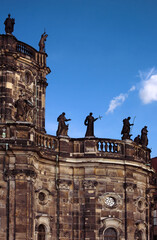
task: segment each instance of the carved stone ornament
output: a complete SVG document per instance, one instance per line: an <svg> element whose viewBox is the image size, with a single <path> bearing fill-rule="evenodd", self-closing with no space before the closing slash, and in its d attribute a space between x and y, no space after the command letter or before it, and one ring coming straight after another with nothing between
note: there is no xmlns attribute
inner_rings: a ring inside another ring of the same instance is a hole
<svg viewBox="0 0 157 240"><path fill-rule="evenodd" d="M137 186L136 184L132 183L124 183L124 187L128 193L133 193L135 189Z"/></svg>
<svg viewBox="0 0 157 240"><path fill-rule="evenodd" d="M139 219L136 223L136 229L134 239L137 240L146 240L146 225L144 221L140 220Z"/></svg>
<svg viewBox="0 0 157 240"><path fill-rule="evenodd" d="M46 205L49 201L51 196L50 197L50 192L46 189L41 189L36 191L36 196L38 203L42 205Z"/></svg>
<svg viewBox="0 0 157 240"><path fill-rule="evenodd" d="M139 212L143 212L146 208L147 206L147 202L145 198L144 197L140 197L135 200L135 204Z"/></svg>
<svg viewBox="0 0 157 240"><path fill-rule="evenodd" d="M15 103L15 107L17 110L16 115L15 117L17 121L22 121L26 122L24 121L31 122L32 120L32 110L34 107L31 101L30 101L25 97L23 96L25 95L20 95L18 100Z"/></svg>
<svg viewBox="0 0 157 240"><path fill-rule="evenodd" d="M59 189L65 190L69 190L70 189L70 185L73 183L69 180L63 180L59 179L57 182Z"/></svg>
<svg viewBox="0 0 157 240"><path fill-rule="evenodd" d="M36 178L37 175L35 171L27 169L15 169L11 170L6 170L4 174L5 178L23 178L23 179L28 177L35 178Z"/></svg>
<svg viewBox="0 0 157 240"><path fill-rule="evenodd" d="M85 189L94 189L97 185L98 184L97 181L93 180L83 180L82 184Z"/></svg>
<svg viewBox="0 0 157 240"><path fill-rule="evenodd" d="M122 205L122 198L117 194L112 192L108 193L110 192L106 193L98 197L98 201L102 204L103 208L116 208Z"/></svg>

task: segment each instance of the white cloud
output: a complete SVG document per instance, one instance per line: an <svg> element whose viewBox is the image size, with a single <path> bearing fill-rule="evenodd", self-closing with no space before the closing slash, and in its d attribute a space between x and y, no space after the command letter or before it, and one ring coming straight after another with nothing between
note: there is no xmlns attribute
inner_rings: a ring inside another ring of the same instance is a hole
<svg viewBox="0 0 157 240"><path fill-rule="evenodd" d="M123 104L123 103L129 95L129 93L135 90L136 88L137 87L133 86L128 90L128 92L124 94L125 93L122 93L118 96L114 97L110 102L109 107L106 113L106 114L111 113L119 106Z"/></svg>
<svg viewBox="0 0 157 240"><path fill-rule="evenodd" d="M147 80L143 80L141 90L140 88L139 94L140 98L144 104L148 104L154 101L157 101L157 74L153 74L153 72L150 72L150 73L146 79Z"/></svg>
<svg viewBox="0 0 157 240"><path fill-rule="evenodd" d="M133 85L129 90L128 92L131 92L135 90L137 88Z"/></svg>
<svg viewBox="0 0 157 240"><path fill-rule="evenodd" d="M118 96L113 98L110 102L109 107L106 113L110 113L111 112L112 113L115 109L116 108L122 104L128 96L128 94L122 94L122 93Z"/></svg>

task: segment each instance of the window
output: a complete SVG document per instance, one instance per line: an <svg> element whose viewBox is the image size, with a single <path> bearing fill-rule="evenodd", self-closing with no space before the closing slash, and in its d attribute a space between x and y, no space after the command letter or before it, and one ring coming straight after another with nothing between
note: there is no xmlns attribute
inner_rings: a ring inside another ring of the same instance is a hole
<svg viewBox="0 0 157 240"><path fill-rule="evenodd" d="M39 224L38 231L38 240L46 240L45 235L45 227L42 223L40 226Z"/></svg>
<svg viewBox="0 0 157 240"><path fill-rule="evenodd" d="M113 228L108 228L104 233L104 240L117 240L117 233L115 229Z"/></svg>

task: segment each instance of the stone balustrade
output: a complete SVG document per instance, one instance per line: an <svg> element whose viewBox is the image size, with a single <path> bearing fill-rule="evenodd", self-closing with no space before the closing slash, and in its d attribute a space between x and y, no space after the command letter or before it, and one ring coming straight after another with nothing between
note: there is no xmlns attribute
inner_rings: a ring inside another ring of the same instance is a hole
<svg viewBox="0 0 157 240"><path fill-rule="evenodd" d="M71 157L79 157L84 156L89 158L94 156L99 157L118 159L128 159L132 161L134 160L148 164L150 164L150 149L141 145L137 144L131 140L121 140L101 138L80 138L58 137L39 132L35 131L32 124L28 123L18 122L14 123L1 124L0 129L0 145L5 143L17 146L20 144L33 147L37 147L43 151L47 151L50 153L65 155Z"/></svg>
<svg viewBox="0 0 157 240"><path fill-rule="evenodd" d="M103 139L99 139L97 143L97 149L99 152L103 152L116 153L122 153L122 142L120 141L115 140Z"/></svg>
<svg viewBox="0 0 157 240"><path fill-rule="evenodd" d="M16 51L25 55L27 55L32 58L35 59L35 50L31 47L28 45L21 42L18 42L16 46Z"/></svg>
<svg viewBox="0 0 157 240"><path fill-rule="evenodd" d="M55 136L47 135L48 134L43 134L35 132L35 145L39 147L41 147L47 149L56 150L58 146L58 142Z"/></svg>

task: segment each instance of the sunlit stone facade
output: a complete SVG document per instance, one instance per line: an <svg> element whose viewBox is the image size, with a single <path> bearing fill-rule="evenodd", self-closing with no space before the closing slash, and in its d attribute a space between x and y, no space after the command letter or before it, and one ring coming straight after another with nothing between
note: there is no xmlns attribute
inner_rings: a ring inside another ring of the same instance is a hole
<svg viewBox="0 0 157 240"><path fill-rule="evenodd" d="M45 134L45 93L47 84L46 75L51 71L46 65L46 53L38 51L26 44L17 40L12 34L0 35L0 160L0 240L7 240L84 240L104 240L108 239L121 240L131 240L136 239L151 240L151 207L153 203L152 190L154 186L152 182L153 170L150 164L150 150L129 140L122 140L91 138L81 138L75 139L68 137L58 137ZM20 115L19 103L25 103L25 115Z"/></svg>

